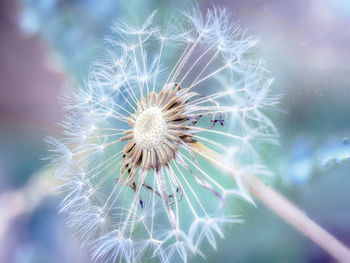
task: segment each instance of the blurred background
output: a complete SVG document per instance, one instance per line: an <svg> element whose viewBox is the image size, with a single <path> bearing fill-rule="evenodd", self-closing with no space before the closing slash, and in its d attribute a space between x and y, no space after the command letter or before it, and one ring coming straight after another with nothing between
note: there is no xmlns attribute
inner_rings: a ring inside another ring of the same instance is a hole
<svg viewBox="0 0 350 263"><path fill-rule="evenodd" d="M350 109L350 0L249 0L173 1L149 0L145 1L85 0L1 0L0 5L0 232L0 262L8 263L75 262L90 262L88 252L76 242L70 229L64 224L64 215L57 215L57 208L60 198L51 193L45 159L47 149L43 137L48 136L59 136L60 130L57 124L62 117L58 99L62 86L71 82L78 83L86 78L91 63L101 54L103 37L110 32L109 28L114 19L121 17L135 17L148 14L156 8L161 13L174 13L188 9L197 3L203 9L216 5L225 7L234 14L234 22L239 22L248 33L260 37L260 52L275 80L273 85L274 93L284 95L278 110L270 114L280 132L281 147L266 147L266 161L275 174L271 184L300 207L317 222L323 226L350 247ZM334 262L325 252L300 234L258 202L258 208L236 201L246 222L227 229L226 239L218 241L218 252L203 246L208 262ZM205 262L199 257L194 257L190 262Z"/></svg>

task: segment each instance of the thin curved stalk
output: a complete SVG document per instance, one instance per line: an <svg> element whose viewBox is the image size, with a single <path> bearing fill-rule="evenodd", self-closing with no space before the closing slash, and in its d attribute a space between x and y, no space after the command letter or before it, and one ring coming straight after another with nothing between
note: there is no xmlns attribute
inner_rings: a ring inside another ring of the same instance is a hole
<svg viewBox="0 0 350 263"><path fill-rule="evenodd" d="M284 197L275 190L267 186L256 176L249 174L241 175L241 179L245 187L258 199L292 226L298 230L307 237L309 238L340 262L350 262L350 250L342 243L332 235L312 220L306 214ZM222 160L224 157L202 144L197 142L197 143L192 144L192 147L202 152L211 159L218 160ZM234 178L234 174L229 174Z"/></svg>

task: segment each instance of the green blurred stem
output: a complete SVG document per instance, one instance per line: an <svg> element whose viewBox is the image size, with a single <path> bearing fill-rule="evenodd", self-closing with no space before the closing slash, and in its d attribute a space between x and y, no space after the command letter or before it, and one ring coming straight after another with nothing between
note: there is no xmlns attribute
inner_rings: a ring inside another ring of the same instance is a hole
<svg viewBox="0 0 350 263"><path fill-rule="evenodd" d="M247 189L252 194L273 211L290 224L325 250L337 260L340 262L350 262L350 250L342 243L332 235L312 220L303 212L297 207L275 190L267 186L257 177L253 175L247 174L241 177L242 182ZM217 165L220 163L219 160L224 160L225 158L202 144L197 142L191 146L200 154L201 154L212 162ZM235 175L229 174L234 178L235 178ZM235 169L233 164L231 169Z"/></svg>

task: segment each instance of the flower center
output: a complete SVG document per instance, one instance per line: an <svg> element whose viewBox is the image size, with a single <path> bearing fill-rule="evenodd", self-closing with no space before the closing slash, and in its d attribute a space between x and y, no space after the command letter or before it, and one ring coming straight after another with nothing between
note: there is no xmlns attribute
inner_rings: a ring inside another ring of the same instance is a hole
<svg viewBox="0 0 350 263"><path fill-rule="evenodd" d="M126 184L130 185L135 183L135 179L139 168L144 171L148 171L151 169L157 170L162 166L168 166L170 162L175 159L179 148L183 144L197 142L191 137L193 132L189 131L191 124L187 124L191 117L186 114L188 100L191 96L186 91L180 92L180 87L177 83L171 88L170 86L165 88L158 93L152 92L148 93L145 97L141 97L137 104L137 109L135 113L130 115L127 121L131 129L124 131L124 136L119 139L120 142L128 141L123 150L123 164L120 171L122 180L126 180ZM128 176L128 180L124 176L125 172Z"/></svg>
<svg viewBox="0 0 350 263"><path fill-rule="evenodd" d="M134 128L134 138L135 142L140 148L149 150L155 148L159 147L163 143L167 130L167 126L166 122L163 117L162 110L157 107L150 107L142 112L137 118Z"/></svg>

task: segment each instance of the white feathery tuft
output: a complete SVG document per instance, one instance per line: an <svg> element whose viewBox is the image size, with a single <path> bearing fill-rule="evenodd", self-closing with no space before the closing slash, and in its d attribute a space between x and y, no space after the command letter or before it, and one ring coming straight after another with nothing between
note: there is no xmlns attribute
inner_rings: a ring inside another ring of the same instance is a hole
<svg viewBox="0 0 350 263"><path fill-rule="evenodd" d="M237 25L232 24L230 14L224 9L213 8L204 14L195 9L175 17L176 24L164 23L158 26L155 11L143 23L134 25L121 21L116 22L112 28L114 35L107 40L106 56L94 65L84 86L65 93L63 99L66 117L62 124L64 131L64 140L46 139L51 146L51 160L56 176L61 182L60 189L65 196L59 209L68 214L68 224L76 229L78 238L92 250L92 258L100 262L140 262L148 258L161 262L172 262L177 258L185 262L194 254L205 257L200 247L204 240L217 250L217 237L224 238L223 226L243 222L239 217L228 214L224 207L232 198L239 197L254 203L239 178L246 172L252 170L256 174L268 173L260 163L256 145L260 142L276 143L278 134L273 124L265 114L265 109L275 107L278 99L270 94L272 80L268 78L260 60L253 59L258 40L247 36ZM193 146L198 142L228 158L223 160L214 160ZM238 164L235 170L230 167L229 162ZM227 176L227 172L233 173L235 180Z"/></svg>

